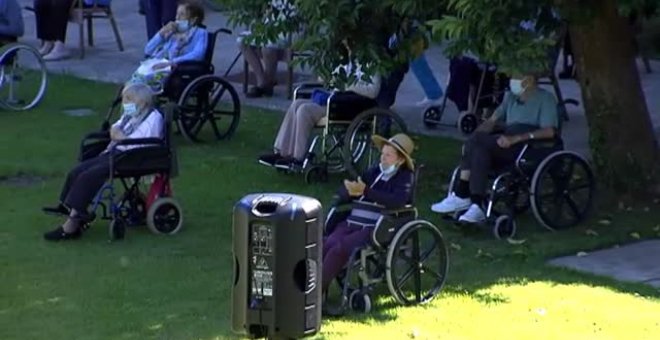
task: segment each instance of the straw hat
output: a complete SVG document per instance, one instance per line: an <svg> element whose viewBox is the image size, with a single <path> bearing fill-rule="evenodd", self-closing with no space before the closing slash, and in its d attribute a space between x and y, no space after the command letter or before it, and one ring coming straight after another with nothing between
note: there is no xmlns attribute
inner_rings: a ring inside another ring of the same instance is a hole
<svg viewBox="0 0 660 340"><path fill-rule="evenodd" d="M410 156L414 149L414 143L407 134L400 133L395 135L389 139L386 139L378 135L373 135L372 138L373 143L380 149L386 144L391 146L397 150L405 159L406 165L410 170L414 170L414 166L412 158Z"/></svg>

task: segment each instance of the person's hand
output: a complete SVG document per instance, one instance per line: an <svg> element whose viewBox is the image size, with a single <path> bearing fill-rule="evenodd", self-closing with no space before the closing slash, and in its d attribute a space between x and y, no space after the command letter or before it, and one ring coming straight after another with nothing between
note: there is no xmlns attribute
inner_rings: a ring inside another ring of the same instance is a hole
<svg viewBox="0 0 660 340"><path fill-rule="evenodd" d="M357 196L362 196L366 187L366 184L362 181L360 177L358 177L357 182L353 182L354 184L353 188Z"/></svg>
<svg viewBox="0 0 660 340"><path fill-rule="evenodd" d="M165 25L160 29L159 34L164 37L167 37L173 33L176 32L177 25L176 24L174 21L171 21Z"/></svg>
<svg viewBox="0 0 660 340"><path fill-rule="evenodd" d="M125 138L124 134L122 132L119 128L115 127L111 127L110 130L110 136L111 140L117 141Z"/></svg>
<svg viewBox="0 0 660 340"><path fill-rule="evenodd" d="M519 140L514 136L507 136L501 135L497 140L497 144L502 148L508 148L515 144Z"/></svg>
<svg viewBox="0 0 660 340"><path fill-rule="evenodd" d="M362 195L363 189L361 191L359 187L359 182L344 180L344 185L350 197L357 197Z"/></svg>

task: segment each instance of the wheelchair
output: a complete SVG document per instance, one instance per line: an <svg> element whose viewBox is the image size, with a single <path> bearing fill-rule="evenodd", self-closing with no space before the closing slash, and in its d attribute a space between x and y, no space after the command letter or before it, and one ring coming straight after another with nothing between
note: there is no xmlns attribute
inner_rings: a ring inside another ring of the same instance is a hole
<svg viewBox="0 0 660 340"><path fill-rule="evenodd" d="M354 203L366 204L382 208L382 215L372 232L369 244L352 252L346 267L336 280L341 290L341 311L345 312L348 308L354 312L367 313L372 309L372 296L378 284L385 282L390 293L399 304L406 306L428 303L439 293L445 283L449 267L449 253L441 231L432 223L418 217L418 211L414 204L414 192L413 201L401 209L387 210L375 204L361 201L353 202L337 202L329 211L325 225L325 236L330 235L336 225L347 218ZM421 166L415 169L415 180L413 191L415 191Z"/></svg>
<svg viewBox="0 0 660 340"><path fill-rule="evenodd" d="M210 130L212 139L222 140L231 138L238 126L240 118L240 101L237 93L233 86L225 79L228 69L222 77L214 74L215 69L212 63L216 41L219 33L232 34L230 30L223 28L208 33L208 45L203 61L185 61L175 65L162 90L157 93L156 101L160 106L170 102L178 104L178 109L174 121L179 132L188 140L195 143L206 141ZM121 109L121 96L122 86L117 93L107 114L106 122Z"/></svg>
<svg viewBox="0 0 660 340"><path fill-rule="evenodd" d="M565 150L563 141L559 133L555 138L547 140L532 140L525 143L513 164L497 164L489 176L492 181L487 194L485 227L490 227L493 235L497 239L509 239L514 237L517 230L516 217L530 209L540 225L551 231L568 229L582 222L588 215L591 209L595 192L595 181L591 166L583 157L574 152ZM456 167L451 176L448 193L453 192L460 175L460 167ZM463 211L446 216L456 221Z"/></svg>
<svg viewBox="0 0 660 340"><path fill-rule="evenodd" d="M176 233L183 227L183 212L178 202L173 197L170 180L176 173L176 155L171 142L171 122L175 110L171 104L160 111L164 116L164 138L152 138L130 139L119 141L112 151L118 146L140 146L118 153L110 158L110 174L109 179L100 190L92 202L91 213L83 218L86 228L96 217L96 211L100 210L100 219L110 220L108 232L110 240L123 239L127 227L146 225L152 233L172 235ZM80 144L79 162L96 156L106 149L110 141L109 131L100 131L87 134ZM147 176L156 176L146 196L141 188L142 179ZM122 195L117 195L114 183L118 179L124 191Z"/></svg>
<svg viewBox="0 0 660 340"><path fill-rule="evenodd" d="M0 107L8 110L19 111L29 110L39 104L45 94L47 87L47 71L45 63L38 51L29 45L21 43L10 43L0 48Z"/></svg>
<svg viewBox="0 0 660 340"><path fill-rule="evenodd" d="M390 110L379 108L376 101L355 95L356 101L339 100L338 91L333 91L327 100L326 114L314 127L316 132L309 146L308 151L301 168L296 168L284 165L276 165L278 169L285 172L304 173L305 183L326 182L330 173L348 172L351 176L356 177L377 161L381 150L376 150L371 142L371 136L375 133L387 138L399 133L407 133L406 124L400 116ZM294 99L309 99L315 89L324 89L323 84L313 83L306 83L301 85L294 90Z"/></svg>

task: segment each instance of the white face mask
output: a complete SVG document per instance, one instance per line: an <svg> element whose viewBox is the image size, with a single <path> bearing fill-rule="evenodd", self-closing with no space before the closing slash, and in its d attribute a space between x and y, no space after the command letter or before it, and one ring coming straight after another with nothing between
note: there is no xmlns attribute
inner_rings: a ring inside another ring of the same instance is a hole
<svg viewBox="0 0 660 340"><path fill-rule="evenodd" d="M516 79L511 79L509 84L510 88L511 91L514 95L519 96L526 90L526 89L527 88L522 86L522 80Z"/></svg>
<svg viewBox="0 0 660 340"><path fill-rule="evenodd" d="M190 27L189 20L176 20L177 30L179 32L186 32L189 28Z"/></svg>
<svg viewBox="0 0 660 340"><path fill-rule="evenodd" d="M137 106L135 103L126 103L122 105L123 113L124 114L131 117L137 115L138 111Z"/></svg>
<svg viewBox="0 0 660 340"><path fill-rule="evenodd" d="M383 163L379 163L379 167L382 174L386 176L388 176L392 174L397 171L399 164L393 164L388 166L384 166Z"/></svg>

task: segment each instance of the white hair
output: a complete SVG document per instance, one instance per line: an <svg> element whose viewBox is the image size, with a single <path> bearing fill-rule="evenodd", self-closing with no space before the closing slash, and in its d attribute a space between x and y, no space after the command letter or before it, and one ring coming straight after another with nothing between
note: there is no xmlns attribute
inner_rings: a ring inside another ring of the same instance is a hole
<svg viewBox="0 0 660 340"><path fill-rule="evenodd" d="M122 97L129 96L135 100L137 106L142 110L151 109L153 106L153 93L150 87L143 83L127 83L122 92Z"/></svg>

